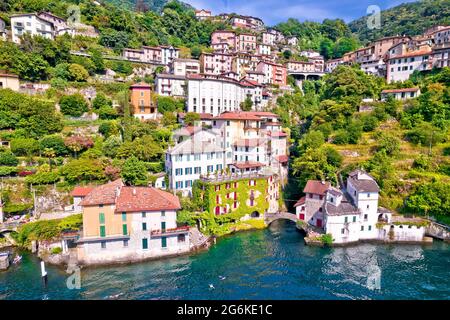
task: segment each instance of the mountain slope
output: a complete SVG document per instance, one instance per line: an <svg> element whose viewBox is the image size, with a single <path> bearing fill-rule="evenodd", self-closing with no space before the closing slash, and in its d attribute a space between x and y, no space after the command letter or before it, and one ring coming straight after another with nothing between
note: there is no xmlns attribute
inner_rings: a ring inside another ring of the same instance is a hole
<svg viewBox="0 0 450 320"><path fill-rule="evenodd" d="M107 3L108 3L124 8L133 10L134 9L138 10L139 8L141 11L144 6L146 9L160 13L165 5L172 0L102 0ZM190 5L183 3L181 3L185 6L189 8L193 8Z"/></svg>
<svg viewBox="0 0 450 320"><path fill-rule="evenodd" d="M368 16L363 17L349 23L350 30L355 33L363 43L385 36L399 35L403 34L414 35L420 34L426 29L432 26L440 24L450 24L450 0L425 0L416 2L403 4L381 12L381 29L368 30L367 23Z"/></svg>

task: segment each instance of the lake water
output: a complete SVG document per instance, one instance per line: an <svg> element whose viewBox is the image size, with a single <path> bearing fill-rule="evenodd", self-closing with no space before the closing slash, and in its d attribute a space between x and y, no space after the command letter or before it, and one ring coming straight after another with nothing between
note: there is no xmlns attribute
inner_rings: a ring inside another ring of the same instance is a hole
<svg viewBox="0 0 450 320"><path fill-rule="evenodd" d="M321 248L304 246L302 234L296 230L295 225L288 221L276 221L267 229L240 233L220 239L215 246L206 251L192 255L128 265L81 269L81 289L68 289L66 283L68 275L63 269L47 266L49 284L45 289L40 278L39 258L24 252L22 263L0 274L0 299L107 299L112 297L122 299L450 299L450 245L436 240L432 245L388 245L364 244L341 248Z"/></svg>

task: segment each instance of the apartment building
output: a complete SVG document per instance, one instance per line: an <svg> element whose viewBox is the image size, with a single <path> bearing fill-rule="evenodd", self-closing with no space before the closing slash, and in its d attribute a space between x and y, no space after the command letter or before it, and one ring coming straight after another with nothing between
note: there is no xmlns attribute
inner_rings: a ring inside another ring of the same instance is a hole
<svg viewBox="0 0 450 320"><path fill-rule="evenodd" d="M48 39L54 39L55 33L55 29L54 24L50 22L41 18L35 13L28 13L24 14L19 14L11 15L10 19L11 21L11 27L12 41L16 43L20 43L20 38L23 34L28 33L32 36L41 36Z"/></svg>
<svg viewBox="0 0 450 320"><path fill-rule="evenodd" d="M411 74L415 71L420 71L431 70L433 62L431 48L426 48L428 49L410 51L399 55L390 55L387 59L387 82L389 83L399 81L404 81L408 79Z"/></svg>
<svg viewBox="0 0 450 320"><path fill-rule="evenodd" d="M201 69L202 73L219 75L228 72L232 71L233 55L228 53L220 52L216 52L212 53L203 53L200 57L200 61Z"/></svg>
<svg viewBox="0 0 450 320"><path fill-rule="evenodd" d="M168 149L165 156L165 170L169 178L169 188L181 192L186 196L191 194L193 182L199 179L201 175L211 175L226 168L226 158L225 149L217 139L217 135L208 130L199 130L191 136L186 138L176 145Z"/></svg>
<svg viewBox="0 0 450 320"><path fill-rule="evenodd" d="M60 35L65 33L69 33L70 35L70 29L65 19L62 18L55 15L50 12L42 12L38 14L38 17L49 22L53 24L54 28L55 35Z"/></svg>
<svg viewBox="0 0 450 320"><path fill-rule="evenodd" d="M262 31L264 27L264 23L260 18L248 16L234 16L230 18L230 22L232 26L232 28L237 29L237 28L244 29L249 29L255 31Z"/></svg>
<svg viewBox="0 0 450 320"><path fill-rule="evenodd" d="M218 31L214 31L211 35L211 46L213 46L217 44L220 44L227 43L228 47L229 50L234 51L238 46L236 34L234 31L226 30L216 30Z"/></svg>
<svg viewBox="0 0 450 320"><path fill-rule="evenodd" d="M157 109L152 100L152 90L151 85L144 83L138 83L130 86L130 105L133 113L136 118L142 120L157 119Z"/></svg>
<svg viewBox="0 0 450 320"><path fill-rule="evenodd" d="M252 53L256 52L257 46L256 35L254 35L250 33L242 33L237 36L238 46L238 50L241 52L248 52Z"/></svg>
<svg viewBox="0 0 450 320"><path fill-rule="evenodd" d="M171 64L173 60L179 58L179 49L171 46L162 46L156 47L144 46L139 49L133 49L127 48L123 49L122 55L125 59L138 62L150 63L157 64L161 64L167 66Z"/></svg>
<svg viewBox="0 0 450 320"><path fill-rule="evenodd" d="M261 34L261 40L262 44L271 46L275 46L277 37L276 34L266 31Z"/></svg>
<svg viewBox="0 0 450 320"><path fill-rule="evenodd" d="M78 262L82 264L97 264L136 261L157 257L182 254L190 250L189 227L178 227L176 222L177 212L181 207L177 197L164 191L150 187L125 186L121 179L96 187L86 195L80 204L83 212L83 225L82 236L77 242Z"/></svg>
<svg viewBox="0 0 450 320"><path fill-rule="evenodd" d="M155 81L155 88L158 95L165 96L169 96L181 98L184 98L186 94L186 76L182 75L168 74L166 73L156 74Z"/></svg>
<svg viewBox="0 0 450 320"><path fill-rule="evenodd" d="M306 61L288 61L287 66L287 70L290 72L304 72L306 73L311 72L315 72L316 68L314 62Z"/></svg>
<svg viewBox="0 0 450 320"><path fill-rule="evenodd" d="M195 59L189 59L175 58L170 65L170 73L180 76L185 76L191 74L199 74L200 72L200 61Z"/></svg>
<svg viewBox="0 0 450 320"><path fill-rule="evenodd" d="M344 63L342 58L338 58L336 59L327 60L325 63L325 71L326 73L330 73L333 72L334 69L336 69L336 67Z"/></svg>
<svg viewBox="0 0 450 320"><path fill-rule="evenodd" d="M264 82L264 75L266 75L262 72L258 71L247 70L246 72L245 70L245 78L250 80L255 81L260 84L263 84Z"/></svg>
<svg viewBox="0 0 450 320"><path fill-rule="evenodd" d="M264 84L282 85L282 86L286 85L287 81L287 70L283 65L267 61L260 61L257 66L256 70L264 73Z"/></svg>
<svg viewBox="0 0 450 320"><path fill-rule="evenodd" d="M258 44L257 45L257 54L261 55L265 55L270 56L272 51L271 50L271 45L263 44L264 43L260 43Z"/></svg>

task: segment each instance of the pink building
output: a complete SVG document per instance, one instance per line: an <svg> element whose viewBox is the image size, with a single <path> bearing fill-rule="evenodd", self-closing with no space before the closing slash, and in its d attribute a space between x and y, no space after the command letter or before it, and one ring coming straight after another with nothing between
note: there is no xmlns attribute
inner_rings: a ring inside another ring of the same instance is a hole
<svg viewBox="0 0 450 320"><path fill-rule="evenodd" d="M239 51L248 52L255 52L257 48L256 37L255 35L248 33L243 33L238 36L238 45Z"/></svg>
<svg viewBox="0 0 450 320"><path fill-rule="evenodd" d="M212 16L211 11L203 9L199 10L195 10L195 14L196 18L200 20L204 20L210 18Z"/></svg>
<svg viewBox="0 0 450 320"><path fill-rule="evenodd" d="M266 61L260 61L257 67L257 71L264 72L264 84L271 84L284 86L287 82L287 69L283 65Z"/></svg>
<svg viewBox="0 0 450 320"><path fill-rule="evenodd" d="M233 50L237 48L237 39L236 35L234 31L224 30L220 30L213 32L211 36L211 45L227 43L230 50Z"/></svg>
<svg viewBox="0 0 450 320"><path fill-rule="evenodd" d="M203 73L208 74L221 74L232 71L232 65L233 57L231 54L219 52L215 52L213 53L203 53L200 57L200 62L201 68Z"/></svg>
<svg viewBox="0 0 450 320"><path fill-rule="evenodd" d="M287 69L291 72L315 72L315 66L314 62L310 61L306 62L307 61L289 61L287 64Z"/></svg>

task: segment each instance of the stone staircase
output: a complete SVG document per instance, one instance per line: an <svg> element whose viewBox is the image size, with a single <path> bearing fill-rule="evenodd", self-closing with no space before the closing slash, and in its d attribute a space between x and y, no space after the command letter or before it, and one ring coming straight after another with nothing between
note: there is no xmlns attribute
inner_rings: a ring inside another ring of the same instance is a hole
<svg viewBox="0 0 450 320"><path fill-rule="evenodd" d="M191 249L196 249L201 247L208 243L209 237L206 236L198 230L199 229L195 227L191 227L189 230L190 245Z"/></svg>

